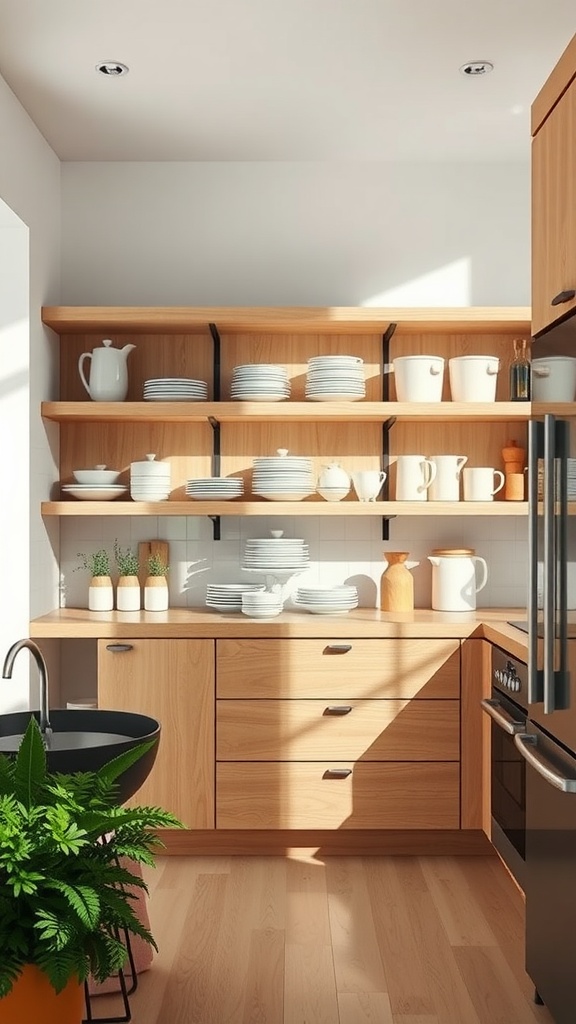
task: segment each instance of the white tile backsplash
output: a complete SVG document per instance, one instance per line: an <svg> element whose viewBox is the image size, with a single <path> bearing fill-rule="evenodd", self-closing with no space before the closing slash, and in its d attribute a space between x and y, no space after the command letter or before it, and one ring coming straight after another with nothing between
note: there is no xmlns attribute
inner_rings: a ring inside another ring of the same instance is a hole
<svg viewBox="0 0 576 1024"><path fill-rule="evenodd" d="M72 571L78 563L77 551L91 552L104 545L113 557L114 537L124 546L155 538L168 540L170 544L170 600L173 607L204 606L207 582L251 582L265 579L241 571L245 539L269 535L270 529L283 529L286 537L303 537L310 546L310 568L285 585L287 594L302 584L355 582L359 588L361 606L377 606L380 578L385 566L385 550L408 550L411 561L420 563L413 570L416 607L430 607L431 567L427 557L433 547L470 545L488 562L489 584L477 595L478 606L524 606L526 602L527 552L527 525L512 518L489 516L464 518L431 516L399 517L390 521L390 540L382 540L382 522L380 518L346 517L221 517L221 541L214 541L212 522L206 516L106 518L70 517L61 520L61 558L63 599L68 607L87 607L88 573Z"/></svg>

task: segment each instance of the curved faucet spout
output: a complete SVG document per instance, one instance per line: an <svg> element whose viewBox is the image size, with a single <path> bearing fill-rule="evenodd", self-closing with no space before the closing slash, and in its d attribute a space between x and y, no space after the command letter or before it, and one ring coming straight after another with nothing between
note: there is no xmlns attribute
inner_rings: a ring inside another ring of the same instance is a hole
<svg viewBox="0 0 576 1024"><path fill-rule="evenodd" d="M40 681L40 728L43 735L51 728L49 719L48 700L48 672L46 662L40 649L32 640L25 638L13 644L6 654L1 677L7 679L12 677L13 664L18 653L23 649L28 649L36 662L39 671Z"/></svg>

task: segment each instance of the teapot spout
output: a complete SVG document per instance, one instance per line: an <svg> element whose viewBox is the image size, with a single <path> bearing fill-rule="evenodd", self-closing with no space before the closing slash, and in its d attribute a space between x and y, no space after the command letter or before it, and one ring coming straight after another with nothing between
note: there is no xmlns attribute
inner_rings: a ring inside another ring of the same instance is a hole
<svg viewBox="0 0 576 1024"><path fill-rule="evenodd" d="M126 344L123 348L118 351L123 355L125 360L126 360L131 351L137 347L133 344Z"/></svg>

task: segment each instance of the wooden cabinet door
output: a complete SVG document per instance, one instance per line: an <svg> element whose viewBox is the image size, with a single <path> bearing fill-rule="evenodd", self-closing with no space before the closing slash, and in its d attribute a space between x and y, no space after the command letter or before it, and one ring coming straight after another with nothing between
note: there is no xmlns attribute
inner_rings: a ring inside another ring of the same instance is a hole
<svg viewBox="0 0 576 1024"><path fill-rule="evenodd" d="M149 777L134 798L134 803L157 805L176 814L188 829L214 828L214 777L215 771L214 738L214 643L209 640L162 639L122 640L131 649L115 653L113 642L98 640L98 700L100 708L123 710L146 714L161 721L162 731L157 758Z"/></svg>
<svg viewBox="0 0 576 1024"><path fill-rule="evenodd" d="M557 305L552 305L552 299L563 291L576 289L576 81L574 81L552 111L535 136L532 145L532 331L535 335L576 305L576 297Z"/></svg>

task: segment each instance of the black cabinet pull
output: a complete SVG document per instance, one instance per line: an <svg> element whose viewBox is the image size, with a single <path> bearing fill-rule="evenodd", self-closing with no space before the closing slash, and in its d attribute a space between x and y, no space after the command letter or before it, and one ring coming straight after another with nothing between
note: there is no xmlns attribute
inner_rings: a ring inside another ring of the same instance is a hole
<svg viewBox="0 0 576 1024"><path fill-rule="evenodd" d="M572 289L568 289L560 292L551 300L551 305L555 306L562 304L571 300L576 296L576 290Z"/></svg>
<svg viewBox="0 0 576 1024"><path fill-rule="evenodd" d="M344 705L336 705L332 706L327 706L322 714L326 715L339 716L343 716L349 714L352 710L352 706Z"/></svg>
<svg viewBox="0 0 576 1024"><path fill-rule="evenodd" d="M122 653L130 651L134 648L132 644L116 643L106 645L106 649L112 653Z"/></svg>
<svg viewBox="0 0 576 1024"><path fill-rule="evenodd" d="M352 648L352 644L329 644L325 649L325 653L330 653L339 654L349 652Z"/></svg>
<svg viewBox="0 0 576 1024"><path fill-rule="evenodd" d="M324 774L322 778L329 779L344 779L352 774L352 769L348 768L334 768L332 769L327 769Z"/></svg>

